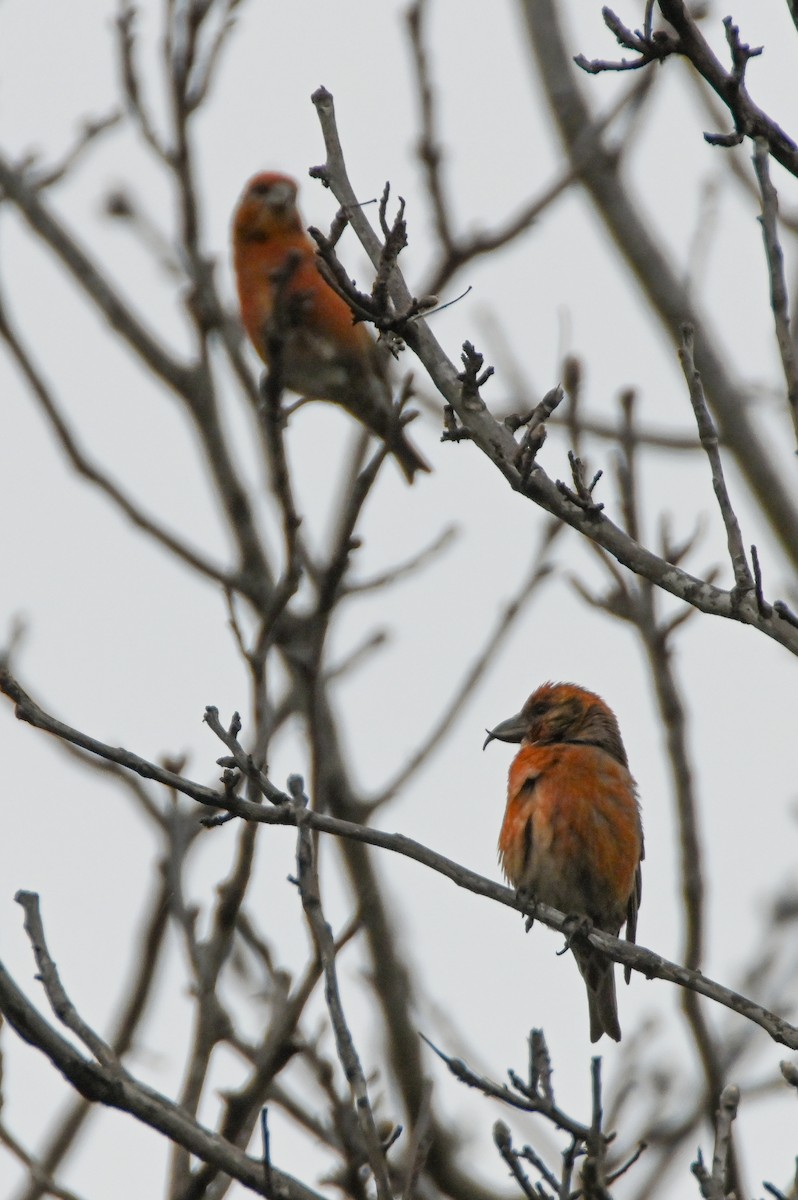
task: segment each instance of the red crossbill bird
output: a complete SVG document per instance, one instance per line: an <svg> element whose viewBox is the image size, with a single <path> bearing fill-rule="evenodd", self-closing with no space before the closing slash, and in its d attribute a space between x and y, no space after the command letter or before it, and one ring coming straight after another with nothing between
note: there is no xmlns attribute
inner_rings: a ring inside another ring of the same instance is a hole
<svg viewBox="0 0 798 1200"><path fill-rule="evenodd" d="M385 353L362 323L355 324L351 309L318 272L315 246L305 230L296 205L297 183L283 174L263 172L250 179L236 208L232 225L233 257L242 321L253 347L267 366L275 367L273 346L279 346L279 364L284 385L306 398L331 401L343 407L388 445L410 483L416 471L430 471L427 463L405 434L397 407L393 403Z"/></svg>
<svg viewBox="0 0 798 1200"><path fill-rule="evenodd" d="M507 803L499 840L499 859L508 881L526 897L550 905L568 915L586 917L592 926L616 937L625 922L627 940L634 942L641 891L640 864L645 852L637 794L615 715L600 697L572 683L544 683L531 695L520 712L489 731L484 745L495 739L521 745L509 768ZM577 933L569 941L587 989L592 1043L605 1034L620 1042L613 962Z"/></svg>

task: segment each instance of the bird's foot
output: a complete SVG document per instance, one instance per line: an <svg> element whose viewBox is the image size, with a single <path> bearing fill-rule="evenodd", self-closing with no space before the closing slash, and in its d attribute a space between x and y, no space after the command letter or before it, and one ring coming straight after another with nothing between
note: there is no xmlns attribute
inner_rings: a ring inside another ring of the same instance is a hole
<svg viewBox="0 0 798 1200"><path fill-rule="evenodd" d="M525 931L529 932L533 926L535 918L537 914L537 899L531 889L521 886L516 891L516 899L526 908L530 908L533 910L524 914L525 918Z"/></svg>
<svg viewBox="0 0 798 1200"><path fill-rule="evenodd" d="M561 955L572 949L573 941L586 938L593 930L594 924L591 918L583 914L571 914L566 917L563 929L565 937L565 946L556 954Z"/></svg>

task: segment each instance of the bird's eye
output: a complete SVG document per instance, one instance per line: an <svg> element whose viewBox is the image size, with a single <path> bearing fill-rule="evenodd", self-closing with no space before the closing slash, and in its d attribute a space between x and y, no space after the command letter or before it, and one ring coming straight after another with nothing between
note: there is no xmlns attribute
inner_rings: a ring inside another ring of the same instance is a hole
<svg viewBox="0 0 798 1200"><path fill-rule="evenodd" d="M263 196L268 195L271 189L271 184L264 182L260 182L253 185L250 190L251 194Z"/></svg>

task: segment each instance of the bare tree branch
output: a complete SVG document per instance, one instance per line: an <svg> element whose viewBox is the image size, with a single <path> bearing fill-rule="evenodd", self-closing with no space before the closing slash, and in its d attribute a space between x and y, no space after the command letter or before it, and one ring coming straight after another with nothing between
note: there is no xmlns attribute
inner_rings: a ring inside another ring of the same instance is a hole
<svg viewBox="0 0 798 1200"><path fill-rule="evenodd" d="M392 1200L392 1191L385 1154L379 1135L365 1076L343 1008L335 965L336 949L332 931L323 914L310 830L303 819L307 811L307 800L302 794L302 780L296 777L290 783L293 797L297 829L297 882L303 906L325 977L325 996L335 1038L339 1060L344 1070L351 1093L354 1110L362 1135L363 1145L374 1180L379 1200Z"/></svg>
<svg viewBox="0 0 798 1200"><path fill-rule="evenodd" d="M9 321L5 304L0 299L0 337L4 340L36 400L43 411L70 463L79 475L97 486L133 524L191 568L231 590L240 588L242 581L214 564L143 512L101 468L91 461L79 445L53 395Z"/></svg>
<svg viewBox="0 0 798 1200"><path fill-rule="evenodd" d="M791 491L778 472L749 415L745 391L731 375L706 320L702 318L662 250L660 238L653 232L650 218L641 216L627 180L620 176L616 160L608 150L602 154L597 151L582 163L581 179L611 235L616 246L674 344L679 346L681 326L687 321L696 330L696 362L723 440L731 447L739 467L767 518L776 536L794 564L798 565L798 513ZM562 33L556 4L551 0L519 0L520 11L554 118L571 160L595 122L576 84ZM694 24L680 0L659 4L664 17Z"/></svg>
<svg viewBox="0 0 798 1200"><path fill-rule="evenodd" d="M605 514L572 499L570 491L563 493L535 461L532 470L519 470L519 448L508 430L493 420L472 384L466 391L463 381L430 332L424 320L418 318L402 333L421 359L437 387L467 429L469 435L489 457L513 487L560 520L579 530L629 569L700 610L753 625L794 652L798 652L798 637L787 621L761 615L754 593L742 598L736 590L725 592L651 553L619 529ZM312 96L323 130L328 157L324 166L313 170L329 184L340 203L351 209L351 223L372 261L379 262L380 242L357 203L346 173L335 118L332 96L323 87ZM397 269L392 276L391 291L397 307L407 307L412 298ZM798 535L798 517L789 500L787 504ZM474 349L466 342L466 355L474 355ZM798 537L795 556L798 562ZM768 458L767 473L772 469Z"/></svg>
<svg viewBox="0 0 798 1200"><path fill-rule="evenodd" d="M726 530L728 548L734 575L736 588L742 593L749 594L754 587L754 580L746 556L738 520L734 511L725 481L719 449L717 431L706 404L700 375L695 366L693 329L685 324L679 355L689 390L701 444L707 455L711 469L713 485L721 514Z"/></svg>
<svg viewBox="0 0 798 1200"><path fill-rule="evenodd" d="M203 1160L211 1162L258 1194L264 1195L262 1165L192 1119L166 1097L144 1084L86 1059L41 1017L0 964L0 1008L5 1018L23 1040L42 1051L65 1077L86 1099L129 1113ZM288 1200L320 1200L319 1195L290 1176L273 1168L277 1195Z"/></svg>
<svg viewBox="0 0 798 1200"><path fill-rule="evenodd" d="M745 75L748 61L762 53L762 47L753 48L741 41L739 29L730 16L723 19L732 65L731 72L725 69L708 44L687 4L682 0L659 0L659 8L664 18L676 31L678 37L663 29L652 31L650 24L644 33L630 30L608 6L602 12L606 24L620 44L637 55L636 59L617 62L598 60L590 62L581 54L573 61L590 75L608 71L635 70L675 54L686 57L729 109L734 121L734 134L705 134L705 140L711 144L727 147L739 144L745 137L762 138L768 145L771 153L792 175L798 175L798 148L793 140L765 113L752 100L745 85Z"/></svg>
<svg viewBox="0 0 798 1200"><path fill-rule="evenodd" d="M81 1200L76 1193L57 1184L41 1163L27 1152L4 1124L0 1121L0 1145L5 1146L14 1157L27 1168L33 1187L37 1190L35 1194L53 1196L60 1200Z"/></svg>
<svg viewBox="0 0 798 1200"><path fill-rule="evenodd" d="M768 144L761 138L756 138L753 160L760 188L762 210L760 219L770 282L770 295L777 338L787 390L787 398L791 419L798 438L798 366L792 332L782 250L778 233L778 196L770 178Z"/></svg>
<svg viewBox="0 0 798 1200"><path fill-rule="evenodd" d="M92 752L184 793L200 803L257 823L296 826L299 818L288 794L284 802L267 806L238 798L232 791L217 792L176 775L120 748L116 749L93 739L48 716L24 693L8 671L0 669L0 690L16 701L18 716L40 728L87 748L91 747ZM550 927L567 934L570 924L568 916L541 904L531 905L511 890L493 882L400 834L390 834L319 812L304 811L301 818L309 828L350 840L390 850L410 858L445 876L459 886L541 920ZM663 978L710 998L760 1025L775 1040L798 1050L798 1028L754 1002L711 980L702 974L677 965L648 950L594 929L585 934L593 944L623 965L652 977ZM246 774L269 800L276 789L253 765Z"/></svg>
<svg viewBox="0 0 798 1200"><path fill-rule="evenodd" d="M159 873L159 887L153 896L142 934L135 947L136 969L131 980L126 982L122 1007L114 1024L114 1031L109 1038L109 1046L120 1061L130 1048L135 1034L153 995L155 979L163 951L168 918L170 885L165 870ZM71 1100L67 1110L47 1137L44 1146L37 1154L35 1169L31 1169L30 1184L18 1194L18 1200L38 1200L53 1189L49 1184L62 1161L75 1143L91 1111L91 1103L79 1095Z"/></svg>

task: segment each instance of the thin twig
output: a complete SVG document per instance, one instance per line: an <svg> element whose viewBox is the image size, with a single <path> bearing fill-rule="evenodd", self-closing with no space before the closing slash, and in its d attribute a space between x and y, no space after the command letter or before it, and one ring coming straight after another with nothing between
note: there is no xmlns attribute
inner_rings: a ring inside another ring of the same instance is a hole
<svg viewBox="0 0 798 1200"><path fill-rule="evenodd" d="M270 1198L274 1192L271 1161L270 1142L270 1137L268 1125L268 1107L264 1105L261 1111L260 1121L263 1151L264 1183L265 1195Z"/></svg>
<svg viewBox="0 0 798 1200"><path fill-rule="evenodd" d="M510 1128L502 1121L495 1121L493 1128L493 1140L501 1156L509 1168L513 1176L528 1200L540 1200L540 1196L531 1183L526 1173L521 1166L519 1161L522 1155L513 1148ZM544 1166L547 1176L547 1181L552 1182L557 1190L557 1182Z"/></svg>
<svg viewBox="0 0 798 1200"><path fill-rule="evenodd" d="M37 367L9 320L4 303L0 299L0 333L33 395L46 417L69 461L78 474L99 488L133 524L197 572L231 589L240 589L240 581L236 576L213 563L146 514L122 490L105 471L91 461L81 448Z"/></svg>
<svg viewBox="0 0 798 1200"><path fill-rule="evenodd" d="M474 692L477 685L497 659L497 652L515 626L519 618L527 612L527 606L545 580L549 578L553 568L546 555L563 527L549 522L532 557L532 567L517 592L500 610L492 630L432 728L392 779L379 790L368 802L369 811L374 811L394 798L443 743L445 738Z"/></svg>
<svg viewBox="0 0 798 1200"><path fill-rule="evenodd" d="M798 366L791 328L787 287L784 270L784 259L778 232L778 195L770 177L768 143L762 138L757 138L755 142L753 160L761 195L761 224L770 284L770 297L777 339L787 391L787 399L793 426L798 438Z"/></svg>
<svg viewBox="0 0 798 1200"><path fill-rule="evenodd" d="M711 144L726 147L737 145L746 137L765 139L772 155L793 175L798 175L798 150L795 143L751 98L745 85L745 74L748 61L762 53L762 47L751 47L742 41L739 30L730 16L723 19L732 65L730 72L725 68L710 47L688 5L682 0L661 0L659 6L662 16L674 29L677 35L662 29L641 36L624 25L613 11L606 6L603 11L605 22L620 43L638 56L632 60L588 62L581 54L575 61L582 69L594 74L606 71L634 70L676 54L686 57L729 109L734 121L735 131L730 134L705 134L705 140Z"/></svg>
<svg viewBox="0 0 798 1200"><path fill-rule="evenodd" d="M109 1045L81 1018L63 986L55 963L49 953L39 907L39 896L35 893L21 890L14 896L25 912L25 927L36 959L40 980L44 987L49 1002L58 1019L79 1038L104 1068L115 1074L122 1074L123 1070L117 1056Z"/></svg>
<svg viewBox="0 0 798 1200"><path fill-rule="evenodd" d="M325 977L325 996L334 1034L338 1057L347 1079L368 1160L373 1176L379 1200L394 1200L385 1155L378 1132L365 1076L343 1008L337 977L335 940L323 913L310 829L304 818L307 813L301 782L297 777L292 788L297 827L297 881L303 906Z"/></svg>
<svg viewBox="0 0 798 1200"><path fill-rule="evenodd" d="M287 794L284 802L267 806L242 799L229 791L215 791L175 774L123 749L104 744L50 717L25 694L7 670L0 668L0 690L16 701L16 715L29 723L74 743L191 797L200 804L225 811L245 820L274 825L296 826L298 818L295 808ZM392 834L321 812L306 811L301 818L311 829L399 853L443 875L459 886L540 920L563 934L569 929L568 916L541 904L530 906L512 890L487 879L401 834ZM649 950L594 929L585 934L591 943L614 960L651 978L658 977L690 989L723 1005L761 1026L777 1042L798 1050L798 1028L776 1014L702 974L673 963Z"/></svg>
<svg viewBox="0 0 798 1200"><path fill-rule="evenodd" d="M594 504L582 504L563 494L538 466L526 478L517 466L518 447L509 432L492 419L478 394L464 391L462 373L457 373L422 319L417 322L413 331L407 329L407 340L422 360L433 381L466 428L470 439L476 441L514 488L609 551L622 564L699 609L752 624L793 651L798 653L798 638L785 621L767 620L759 612L754 594L741 600L736 588L733 595L716 588L706 580L698 580L645 549L620 531ZM352 225L373 261L379 262L380 242L358 205L345 168L331 94L322 87L313 96L324 135L328 155L326 164L312 171L330 185L340 203L352 206ZM763 461L753 429L746 428L744 469L748 469L756 457L759 483L768 475L764 502L772 516L776 506L783 506L782 534L796 528L796 556L798 556L798 525L792 501L773 474L770 459ZM410 301L410 294L397 270L391 278L392 295L398 306ZM740 405L735 405L735 435L740 429ZM719 381L706 347L703 357ZM735 389L723 375L727 395ZM556 16L550 11L547 19L556 28ZM663 262L662 275L669 276L669 267ZM550 0L540 0L540 4L550 10Z"/></svg>
<svg viewBox="0 0 798 1200"><path fill-rule="evenodd" d="M152 996L167 933L171 884L162 864L158 871L158 888L153 894L141 937L132 946L132 956L135 962L133 978L125 981L122 1007L114 1023L114 1031L108 1040L113 1052L120 1060L129 1050ZM71 1101L53 1129L48 1132L45 1145L37 1156L37 1171L32 1171L29 1186L18 1194L17 1200L39 1200L52 1189L47 1185L76 1141L91 1112L91 1103L80 1094Z"/></svg>
<svg viewBox="0 0 798 1200"><path fill-rule="evenodd" d="M417 572L449 548L460 532L456 524L449 524L425 546L404 561L378 574L368 578L344 584L342 594L351 596L382 589Z"/></svg>
<svg viewBox="0 0 798 1200"><path fill-rule="evenodd" d="M16 207L25 221L51 251L100 313L157 377L178 393L184 395L191 393L193 380L190 368L173 357L164 349L161 341L145 328L119 294L113 290L103 269L93 261L55 216L38 191L0 155L0 187L6 199Z"/></svg>
<svg viewBox="0 0 798 1200"><path fill-rule="evenodd" d="M685 324L682 328L682 342L679 353L679 357L688 387L701 442L710 464L713 486L726 531L728 548L734 574L736 591L747 596L755 589L754 581L747 559L738 520L734 511L725 481L722 463L719 452L717 431L705 399L701 376L695 365L694 352L694 332L692 326Z"/></svg>
<svg viewBox="0 0 798 1200"><path fill-rule="evenodd" d="M461 1059L447 1054L433 1043L422 1032L421 1037L430 1048L446 1065L453 1076L461 1082L480 1091L485 1095L502 1101L510 1107L524 1112L542 1114L557 1127L583 1142L587 1142L590 1136L590 1127L574 1119L549 1098L539 1093L533 1093L525 1087L518 1087L519 1079L513 1071L509 1072L510 1079L516 1086L512 1088L494 1081L476 1072Z"/></svg>
<svg viewBox="0 0 798 1200"><path fill-rule="evenodd" d="M331 539L331 549L325 566L319 573L318 588L317 615L323 622L327 622L345 585L345 577L350 565L353 551L361 544L355 537L356 525L390 451L390 447L387 442L382 442L374 452L371 458L355 477L338 513L336 529Z"/></svg>
<svg viewBox="0 0 798 1200"><path fill-rule="evenodd" d="M0 1145L4 1146L27 1169L31 1183L31 1187L38 1196L46 1195L56 1197L56 1200L81 1200L77 1193L56 1183L48 1171L39 1160L30 1155L2 1122L0 1122Z"/></svg>
<svg viewBox="0 0 798 1200"><path fill-rule="evenodd" d="M303 1051L303 1039L296 1028L322 974L322 964L316 956L291 991L276 1001L261 1041L253 1048L245 1048L238 1042L237 1047L252 1064L252 1073L237 1091L225 1093L223 1114L218 1126L218 1134L234 1144L247 1145L265 1100L270 1099L285 1108L320 1140L325 1141L324 1125L320 1122L310 1126L306 1112L300 1117L298 1108L287 1103L285 1094L279 1091L275 1082L278 1073L294 1055ZM201 1200L207 1196L212 1180L218 1176L218 1169L211 1164L206 1164L195 1171L180 1200ZM270 974L274 974L268 949L262 942L243 913L238 913L236 926L248 945L256 948L260 960L268 965ZM336 954L346 945L362 926L357 914L342 930L335 942Z"/></svg>
<svg viewBox="0 0 798 1200"><path fill-rule="evenodd" d="M414 1200L419 1191L418 1184L423 1172L432 1143L432 1080L426 1079L424 1085L419 1110L415 1118L406 1157L407 1163L404 1183L402 1190L401 1200Z"/></svg>
<svg viewBox="0 0 798 1200"><path fill-rule="evenodd" d="M150 117L145 107L141 92L139 73L136 61L136 43L134 27L138 12L136 5L128 0L124 0L116 19L117 39L117 49L119 56L120 74L125 101L144 141L162 162L166 161L167 153Z"/></svg>
<svg viewBox="0 0 798 1200"><path fill-rule="evenodd" d="M188 1116L179 1106L146 1084L83 1057L73 1044L58 1033L28 1000L0 962L0 1011L22 1039L42 1051L56 1067L87 1099L130 1114L202 1160L215 1163L218 1168L260 1195L264 1195L262 1162L249 1156ZM283 1200L322 1200L320 1195L289 1175L274 1168L275 1194Z"/></svg>
<svg viewBox="0 0 798 1200"><path fill-rule="evenodd" d="M605 598L593 602L636 627L647 655L663 726L666 731L668 754L673 780L680 841L680 865L685 921L683 958L688 968L698 971L703 963L705 922L704 901L704 858L698 823L698 807L687 737L687 717L674 666L671 640L676 624L658 619L658 593L645 581L633 582L623 577L605 556L601 555L602 563L611 576L611 590ZM684 990L681 1000L705 1075L705 1110L711 1116L724 1081L724 1062L718 1042L695 993ZM630 530L637 530L642 526L637 487L637 445L633 434L634 406L630 395L622 399L627 435L622 442L623 452L619 466L619 485L625 519ZM711 421L699 402L697 416L702 442L717 450L711 436ZM737 1162L732 1156L732 1173L737 1181Z"/></svg>
<svg viewBox="0 0 798 1200"><path fill-rule="evenodd" d="M716 1122L716 1135L713 1155L712 1174L713 1183L719 1194L725 1197L728 1190L727 1182L729 1166L729 1158L732 1141L732 1128L737 1112L740 1096L739 1088L735 1085L727 1085L721 1093Z"/></svg>
<svg viewBox="0 0 798 1200"><path fill-rule="evenodd" d="M732 449L740 469L752 489L779 540L793 563L798 563L798 516L789 481L782 475L751 414L746 409L746 393L729 369L728 355L719 348L684 287L679 274L663 250L664 239L648 217L639 211L617 159L597 138L596 153L587 160L580 178L621 253L642 287L668 336L677 346L681 338L680 327L686 319L696 327L697 360L709 402L723 438ZM554 0L520 0L519 8L552 117L572 159L577 144L596 124L570 60L570 49L562 27L562 7ZM683 25L691 24L687 36L705 40L682 0L663 0L659 8L668 21L678 22L681 36ZM735 86L723 70L721 88ZM787 150L798 167L798 151Z"/></svg>
<svg viewBox="0 0 798 1200"><path fill-rule="evenodd" d="M408 11L407 20L419 102L421 125L418 153L425 175L439 246L438 262L433 266L421 291L435 296L439 295L455 274L471 261L505 246L527 231L544 212L579 179L580 164L575 162L566 167L541 193L523 205L517 213L494 228L459 236L453 231L441 170L443 155L438 137L435 97L425 46L423 23L425 0L417 0ZM655 74L647 74L622 96L596 121L600 131L606 131L625 109L639 105L656 81ZM591 137L585 141L590 154L593 142Z"/></svg>
<svg viewBox="0 0 798 1200"><path fill-rule="evenodd" d="M120 111L114 110L102 117L89 118L84 121L78 137L72 147L63 154L57 162L45 168L39 167L29 160L26 164L26 172L30 182L35 188L43 189L62 181L97 138L120 123L122 116Z"/></svg>

